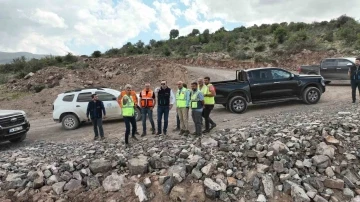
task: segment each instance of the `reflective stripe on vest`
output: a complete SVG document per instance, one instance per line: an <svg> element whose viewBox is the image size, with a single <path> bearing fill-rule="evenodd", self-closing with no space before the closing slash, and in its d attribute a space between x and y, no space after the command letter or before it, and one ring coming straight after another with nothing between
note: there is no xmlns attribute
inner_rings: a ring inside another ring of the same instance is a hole
<svg viewBox="0 0 360 202"><path fill-rule="evenodd" d="M125 117L129 117L134 116L135 112L134 106L135 106L132 98L127 95L125 95L122 99L122 116ZM126 104L124 104L124 98L126 97L128 99Z"/></svg>
<svg viewBox="0 0 360 202"><path fill-rule="evenodd" d="M186 95L187 89L183 87L182 89L177 91L176 96L176 106L179 108L185 108L186 106Z"/></svg>
<svg viewBox="0 0 360 202"><path fill-rule="evenodd" d="M200 100L198 98L198 94L201 92L199 91L194 92L196 93L191 92L191 108L194 109L198 109L202 107L199 105Z"/></svg>
<svg viewBox="0 0 360 202"><path fill-rule="evenodd" d="M213 105L215 104L215 100L214 97L206 97L205 95L209 95L211 94L210 90L210 86L212 86L212 84L208 84L207 87L207 91L208 92L204 93L204 103L206 105Z"/></svg>
<svg viewBox="0 0 360 202"><path fill-rule="evenodd" d="M154 103L153 94L154 92L150 90L149 89L148 94L146 94L146 90L143 90L141 93L141 99L140 103L141 107L154 107Z"/></svg>

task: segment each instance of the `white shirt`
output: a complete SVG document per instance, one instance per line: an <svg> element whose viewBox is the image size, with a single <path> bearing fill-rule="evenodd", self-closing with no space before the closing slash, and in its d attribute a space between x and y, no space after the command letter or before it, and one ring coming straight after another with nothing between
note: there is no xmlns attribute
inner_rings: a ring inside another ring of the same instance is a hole
<svg viewBox="0 0 360 202"><path fill-rule="evenodd" d="M171 88L170 95L170 104L174 105L174 104L176 100L172 89Z"/></svg>

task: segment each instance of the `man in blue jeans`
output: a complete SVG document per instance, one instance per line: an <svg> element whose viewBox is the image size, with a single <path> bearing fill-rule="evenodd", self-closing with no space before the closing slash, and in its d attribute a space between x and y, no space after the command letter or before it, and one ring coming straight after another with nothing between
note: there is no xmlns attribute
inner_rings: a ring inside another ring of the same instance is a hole
<svg viewBox="0 0 360 202"><path fill-rule="evenodd" d="M351 82L352 94L352 100L354 104L356 101L356 89L358 88L360 94L360 57L355 59L355 65L352 65L349 69L348 74L350 78Z"/></svg>
<svg viewBox="0 0 360 202"><path fill-rule="evenodd" d="M162 79L161 83L161 87L158 91L157 96L158 96L157 101L158 104L157 113L158 130L157 135L161 135L163 131L164 136L165 135L167 134L168 120L169 112L172 108L175 101L175 98L173 92L167 85L166 81ZM162 131L162 118L164 115L164 127Z"/></svg>
<svg viewBox="0 0 360 202"><path fill-rule="evenodd" d="M155 93L150 89L150 83L146 83L145 85L145 89L140 93L140 104L142 115L143 134L140 136L146 136L146 124L147 114L152 127L152 134L155 134L155 125L153 119L153 109L156 103L155 97Z"/></svg>
<svg viewBox="0 0 360 202"><path fill-rule="evenodd" d="M105 120L106 116L106 113L104 105L102 101L98 100L98 96L96 94L92 94L94 95L91 95L92 99L93 100L88 103L87 111L86 116L87 114L88 120L89 122L91 117L92 124L93 122L94 131L95 135L94 140L97 140L99 137L99 132L100 134L101 139L104 139L104 133L102 124L102 120L103 116ZM89 116L89 114L90 115L90 119Z"/></svg>

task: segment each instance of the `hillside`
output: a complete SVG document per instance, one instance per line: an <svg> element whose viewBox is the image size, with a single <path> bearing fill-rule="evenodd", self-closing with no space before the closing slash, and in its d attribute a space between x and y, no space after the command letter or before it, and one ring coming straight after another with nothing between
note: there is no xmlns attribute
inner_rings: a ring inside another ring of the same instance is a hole
<svg viewBox="0 0 360 202"><path fill-rule="evenodd" d="M157 58L163 59L162 64L174 62L185 65L205 66L244 69L258 67L275 66L284 68L290 70L296 70L296 67L303 64L317 64L324 57L356 57L360 55L360 23L353 18L346 16L340 16L339 18L327 21L308 23L296 22L255 25L251 27L239 27L229 32L223 28L211 34L209 30L205 30L201 33L196 29L186 36L179 37L179 31L172 29L169 34L170 39L159 41L152 40L146 45L141 41L134 44L128 43L120 48L113 48L103 53L95 50L91 56L93 58L119 58L133 56L143 57L148 59ZM39 59L35 59L27 60L23 57L15 59L9 64L0 65L0 84L3 84L14 79L21 79L29 73L38 71L49 66L53 66L72 70L77 69L89 68L89 63L83 61L89 56L75 56L70 53L65 56L49 56Z"/></svg>
<svg viewBox="0 0 360 202"><path fill-rule="evenodd" d="M333 51L350 55L359 54L360 44L360 23L353 18L344 15L330 21L326 21L309 23L298 22L255 25L251 27L238 27L231 31L228 31L222 28L211 34L206 29L201 33L197 28L186 36L179 36L179 30L171 30L169 34L169 40L158 41L152 40L146 45L141 40L134 44L128 43L119 49L113 48L101 54L107 56L122 56L148 54L174 57L178 58L198 56L199 53L206 53L221 52L225 53L230 57L239 60L251 60L257 62L273 62L282 55L289 56L292 54L302 52L304 49L312 51ZM97 50L92 56L101 56Z"/></svg>
<svg viewBox="0 0 360 202"><path fill-rule="evenodd" d="M38 59L46 57L46 55L34 54L26 52L1 52L0 50L0 64L4 64L13 62L14 59L19 58L23 56L24 57L28 60L32 59L33 58Z"/></svg>

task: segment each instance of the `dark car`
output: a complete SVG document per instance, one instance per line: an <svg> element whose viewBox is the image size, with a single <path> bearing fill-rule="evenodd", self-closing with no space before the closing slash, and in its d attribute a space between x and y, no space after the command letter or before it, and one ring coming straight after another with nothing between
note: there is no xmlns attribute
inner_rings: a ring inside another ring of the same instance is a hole
<svg viewBox="0 0 360 202"><path fill-rule="evenodd" d="M28 120L24 111L16 110L0 110L0 142L9 141L14 143L23 141L26 137L26 135L30 128L30 124Z"/></svg>
<svg viewBox="0 0 360 202"><path fill-rule="evenodd" d="M319 75L323 76L327 83L329 83L333 80L350 80L348 73L349 67L355 64L355 58L326 58L320 62L320 65L300 66L298 70L299 74L315 75Z"/></svg>
<svg viewBox="0 0 360 202"><path fill-rule="evenodd" d="M265 68L261 68L237 71L236 72L237 78L234 80L215 82L212 83L216 89L215 104L221 104L234 113L242 113L247 109L248 103L261 104L287 101L290 100L302 100L308 104L314 104L318 102L321 96L325 91L325 83L323 77L318 75L296 75L280 68L267 67Z"/></svg>

